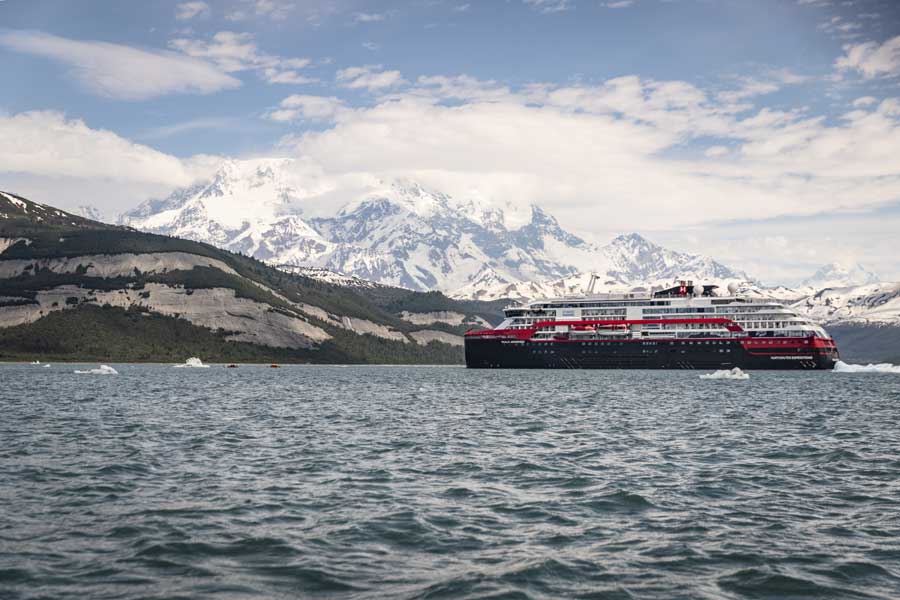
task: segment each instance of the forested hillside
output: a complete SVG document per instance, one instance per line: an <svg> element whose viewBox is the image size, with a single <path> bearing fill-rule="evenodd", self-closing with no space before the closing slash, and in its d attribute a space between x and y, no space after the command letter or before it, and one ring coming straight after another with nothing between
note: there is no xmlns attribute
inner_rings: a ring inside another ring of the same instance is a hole
<svg viewBox="0 0 900 600"><path fill-rule="evenodd" d="M356 289L281 271L252 258L221 250L211 245L97 223L8 193L0 193L0 359L174 361L197 355L208 361L254 361L378 363L462 363L461 333L499 320L502 303L460 302L436 293L420 293L383 286Z"/></svg>

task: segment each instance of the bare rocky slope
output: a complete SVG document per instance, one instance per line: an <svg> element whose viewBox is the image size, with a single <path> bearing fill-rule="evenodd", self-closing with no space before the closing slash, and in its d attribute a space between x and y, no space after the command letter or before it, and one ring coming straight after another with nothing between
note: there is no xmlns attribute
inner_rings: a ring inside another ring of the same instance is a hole
<svg viewBox="0 0 900 600"><path fill-rule="evenodd" d="M250 258L197 242L146 233L96 222L0 191L0 359L182 360L196 354L207 360L235 361L444 363L462 362L461 335L466 329L498 320L498 304L459 302L438 294L425 294L384 286L336 285L299 274L288 274Z"/></svg>

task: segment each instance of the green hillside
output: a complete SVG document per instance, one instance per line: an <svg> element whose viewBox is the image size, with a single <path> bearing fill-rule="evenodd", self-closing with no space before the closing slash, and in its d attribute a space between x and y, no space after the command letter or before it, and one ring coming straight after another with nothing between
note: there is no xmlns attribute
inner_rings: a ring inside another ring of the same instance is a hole
<svg viewBox="0 0 900 600"><path fill-rule="evenodd" d="M439 293L421 293L383 286L361 289L340 286L274 269L252 258L225 251L203 243L145 233L92 221L6 193L0 193L0 270L14 271L13 276L0 276L0 360L40 359L46 360L179 361L194 355L208 361L367 363L462 363L462 348L439 341L420 346L410 335L425 329L459 335L482 320L495 323L501 318L502 302L491 303L455 301ZM233 308L212 306L242 327L239 331L197 325L206 315L193 302L211 302L211 298L241 308L252 306L262 328L286 327L287 334L295 335L294 329L315 330L323 339L279 347L233 339L254 337L253 322L234 318ZM171 253L220 262L181 268L134 269L103 276L94 267L110 258L134 255L158 257L163 265ZM442 323L416 325L399 317L405 312L421 313L448 311L465 315L463 325ZM184 316L153 303L176 296L185 306ZM227 299L208 295L227 291Z"/></svg>

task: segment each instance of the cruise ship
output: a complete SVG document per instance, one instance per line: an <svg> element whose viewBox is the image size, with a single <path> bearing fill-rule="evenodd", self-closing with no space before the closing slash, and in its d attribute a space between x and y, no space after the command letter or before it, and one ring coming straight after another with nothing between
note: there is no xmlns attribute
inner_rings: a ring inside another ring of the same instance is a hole
<svg viewBox="0 0 900 600"><path fill-rule="evenodd" d="M733 286L722 296L715 285L696 285L690 281L680 281L673 287L656 291L613 294L592 294L536 301L504 308L505 319L495 329L467 332L465 336L466 366L472 368L544 368L567 369L601 368L624 369L832 369L839 357L835 342L822 327L775 300L741 297Z"/></svg>

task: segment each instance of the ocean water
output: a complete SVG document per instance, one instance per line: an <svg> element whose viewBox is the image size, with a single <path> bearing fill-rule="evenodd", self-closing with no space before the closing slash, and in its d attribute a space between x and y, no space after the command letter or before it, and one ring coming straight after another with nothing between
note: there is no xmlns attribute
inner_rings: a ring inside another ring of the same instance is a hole
<svg viewBox="0 0 900 600"><path fill-rule="evenodd" d="M170 366L113 365L118 375L74 374L99 365L0 365L0 598L48 598L896 598L900 597L900 374L752 372L749 380L701 380L698 372L616 371L477 371L445 367L319 367L174 369Z"/></svg>

